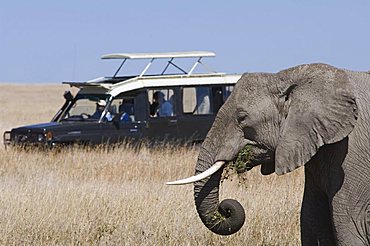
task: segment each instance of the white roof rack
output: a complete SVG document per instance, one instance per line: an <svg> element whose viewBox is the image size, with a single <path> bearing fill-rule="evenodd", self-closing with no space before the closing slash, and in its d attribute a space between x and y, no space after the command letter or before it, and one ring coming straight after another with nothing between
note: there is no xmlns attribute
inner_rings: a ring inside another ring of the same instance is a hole
<svg viewBox="0 0 370 246"><path fill-rule="evenodd" d="M153 53L119 53L107 54L102 56L101 59L152 59L171 58L185 58L206 57L215 57L215 53L214 52L202 51L191 51L189 52L175 52Z"/></svg>
<svg viewBox="0 0 370 246"><path fill-rule="evenodd" d="M198 64L201 64L209 70L201 61L202 58L207 57L214 57L216 53L207 51L191 51L187 52L174 52L152 53L121 53L107 54L100 57L103 59L121 59L123 60L121 64L112 77L115 78L122 67L128 59L151 59L147 65L144 69L140 74L139 77L142 77L147 71L152 64L156 59L169 59L167 66L164 69L161 74L162 76L166 71L170 64L171 65L178 69L183 73L189 75L193 73ZM173 60L176 58L198 58L197 60L189 71L186 71L174 63Z"/></svg>

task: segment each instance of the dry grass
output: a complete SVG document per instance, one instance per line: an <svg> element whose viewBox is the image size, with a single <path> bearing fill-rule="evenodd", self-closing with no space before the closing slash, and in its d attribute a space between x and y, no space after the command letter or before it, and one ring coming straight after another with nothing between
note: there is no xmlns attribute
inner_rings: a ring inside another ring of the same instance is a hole
<svg viewBox="0 0 370 246"><path fill-rule="evenodd" d="M113 149L101 148L92 149L72 148L49 152L35 151L22 151L0 147L0 245L34 244L41 245L60 244L95 245L99 244L118 245L294 245L300 244L299 221L299 213L303 187L302 169L281 177L274 175L262 176L257 169L251 171L246 175L247 183L238 186L238 179L224 181L220 197L238 199L245 208L247 219L243 228L237 234L227 237L218 236L208 231L199 220L194 207L192 185L171 187L164 185L165 181L192 175L197 154L197 148L167 147L160 149L149 149L144 147L136 151L129 147L121 146ZM19 125L49 121L63 101L61 95L66 87L47 84L47 91L44 85L8 85L0 84L0 102L3 106L1 110L0 131Z"/></svg>

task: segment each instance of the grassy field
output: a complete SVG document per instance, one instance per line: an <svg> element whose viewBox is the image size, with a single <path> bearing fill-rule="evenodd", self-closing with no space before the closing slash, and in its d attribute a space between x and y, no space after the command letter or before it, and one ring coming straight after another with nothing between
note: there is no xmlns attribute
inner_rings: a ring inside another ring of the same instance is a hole
<svg viewBox="0 0 370 246"><path fill-rule="evenodd" d="M300 245L299 220L299 212L303 189L303 171L300 169L290 174L279 177L275 175L262 176L257 169L246 174L244 183L240 184L236 176L222 184L221 199L230 198L239 200L246 210L246 221L244 227L236 234L226 237L215 235L205 228L196 214L193 198L192 185L182 186L165 186L167 181L192 175L198 152L197 148L172 147L168 146L161 149L149 149L145 147L135 150L126 145L108 149L104 147L91 149L74 148L45 152L35 150L29 151L21 151L13 148L7 150L0 146L0 245L34 244L39 245L71 244L76 245L295 245ZM21 125L49 121L63 102L62 93L69 87L58 85L13 85L0 83L0 132Z"/></svg>

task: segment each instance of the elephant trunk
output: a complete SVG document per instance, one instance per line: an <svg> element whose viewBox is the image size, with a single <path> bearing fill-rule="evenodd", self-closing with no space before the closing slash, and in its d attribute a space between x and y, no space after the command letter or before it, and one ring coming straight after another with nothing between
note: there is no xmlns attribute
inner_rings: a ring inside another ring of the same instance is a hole
<svg viewBox="0 0 370 246"><path fill-rule="evenodd" d="M194 192L196 208L201 219L205 226L213 232L220 235L230 235L238 231L243 226L245 219L245 213L243 208L237 200L227 199L219 203L219 187L223 168L222 168L209 177L194 183ZM203 147L199 155L196 167L196 174L202 173L214 164L212 158L211 158L207 149Z"/></svg>

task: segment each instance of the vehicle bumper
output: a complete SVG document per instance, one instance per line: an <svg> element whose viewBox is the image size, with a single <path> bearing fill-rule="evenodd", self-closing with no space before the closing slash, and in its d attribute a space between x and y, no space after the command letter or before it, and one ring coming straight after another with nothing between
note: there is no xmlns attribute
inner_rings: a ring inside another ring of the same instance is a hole
<svg viewBox="0 0 370 246"><path fill-rule="evenodd" d="M3 135L3 142L5 146L7 146L11 144L11 131L5 131Z"/></svg>
<svg viewBox="0 0 370 246"><path fill-rule="evenodd" d="M30 146L35 146L46 147L51 146L53 145L51 141L46 141L43 134L41 133L34 133L30 134L24 133L18 133L11 131L5 131L3 135L3 141L5 148L9 146L23 146L21 147ZM42 138L38 140L38 136L42 136Z"/></svg>

